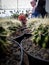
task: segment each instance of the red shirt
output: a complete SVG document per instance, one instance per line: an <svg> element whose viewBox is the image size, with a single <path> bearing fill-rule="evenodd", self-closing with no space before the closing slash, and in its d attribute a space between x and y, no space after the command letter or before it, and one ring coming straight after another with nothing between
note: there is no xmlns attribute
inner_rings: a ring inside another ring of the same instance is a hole
<svg viewBox="0 0 49 65"><path fill-rule="evenodd" d="M19 15L18 20L19 20L23 23L25 24L27 20L26 21L26 16L24 14L20 14L22 15Z"/></svg>

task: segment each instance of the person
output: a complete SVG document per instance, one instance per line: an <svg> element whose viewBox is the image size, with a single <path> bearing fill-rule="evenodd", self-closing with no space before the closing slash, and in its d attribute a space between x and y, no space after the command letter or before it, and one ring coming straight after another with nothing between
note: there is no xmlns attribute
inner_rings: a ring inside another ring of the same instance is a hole
<svg viewBox="0 0 49 65"><path fill-rule="evenodd" d="M26 16L24 14L20 14L18 17L18 20L21 21L21 22L24 27L27 21Z"/></svg>
<svg viewBox="0 0 49 65"><path fill-rule="evenodd" d="M45 9L46 1L47 0L32 0L31 4L34 9L35 9L33 13L32 11L32 17L34 16L37 17L41 15L44 19L44 17L47 13ZM36 3L37 3L37 4L36 5Z"/></svg>

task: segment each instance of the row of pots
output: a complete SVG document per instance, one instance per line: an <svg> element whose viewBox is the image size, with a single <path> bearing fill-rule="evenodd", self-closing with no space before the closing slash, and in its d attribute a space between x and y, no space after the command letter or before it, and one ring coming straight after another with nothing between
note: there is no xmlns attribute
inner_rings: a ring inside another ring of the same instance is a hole
<svg viewBox="0 0 49 65"><path fill-rule="evenodd" d="M25 63L24 59L25 55L27 56L27 59L28 57L25 52L24 51L22 46L21 43L22 40L25 39L29 38L29 37L33 35L29 34L25 34L25 33L21 35L13 38L8 38L8 40L13 41L20 46L21 50L21 61L20 65L27 65L27 62ZM30 61L26 60L28 61L28 62ZM30 63L28 63L28 64L29 64Z"/></svg>
<svg viewBox="0 0 49 65"><path fill-rule="evenodd" d="M18 29L19 30L9 35L9 36L7 36L3 34L2 35L0 34L0 65L23 65L24 64L22 60L23 60L23 49L22 49L22 46L20 45L20 43L24 37L25 36L27 35L25 33L26 33L25 30L24 30L25 28L20 28L20 29ZM25 33L24 33L25 32ZM7 44L8 43L8 44Z"/></svg>
<svg viewBox="0 0 49 65"><path fill-rule="evenodd" d="M23 41L31 37L32 35L27 33L25 34L24 34L20 36L13 39L14 40L18 42L22 49L23 53L24 55L24 53L27 54L29 61L29 65L38 64L49 64L49 61L38 57L36 57L28 53L24 48L22 44L23 44ZM22 60L22 65L24 65L23 62Z"/></svg>
<svg viewBox="0 0 49 65"><path fill-rule="evenodd" d="M23 59L24 59L24 53L27 54L29 60L29 65L33 65L33 64L49 64L49 61L48 60L44 60L38 57L36 57L30 54L23 48L23 45L22 45L23 43L22 42L23 42L23 40L29 39L32 35L30 33L25 33L17 37L13 37L13 38L8 38L9 41L11 41L11 43L16 44L18 46L18 48L21 48L19 49L20 50L20 63L18 65L26 65L24 64ZM7 64L7 65L12 65L12 64ZM31 51L31 50L30 51ZM11 62L11 61L10 61ZM15 65L15 64L14 64ZM16 65L17 65L17 64Z"/></svg>

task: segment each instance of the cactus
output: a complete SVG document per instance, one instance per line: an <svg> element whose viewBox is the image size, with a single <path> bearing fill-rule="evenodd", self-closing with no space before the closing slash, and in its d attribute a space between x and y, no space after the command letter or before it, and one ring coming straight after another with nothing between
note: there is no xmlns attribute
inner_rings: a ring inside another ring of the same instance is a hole
<svg viewBox="0 0 49 65"><path fill-rule="evenodd" d="M42 48L49 48L49 44L48 46L49 40L49 25L47 25L41 24L41 26L40 24L38 28L34 30L32 38L33 40L34 38L33 43L34 41L35 39L36 44L40 45Z"/></svg>
<svg viewBox="0 0 49 65"><path fill-rule="evenodd" d="M7 53L9 50L7 46L9 46L9 42L8 44L6 37L7 39L7 35L8 33L1 25L0 30L0 52L2 49L2 52Z"/></svg>

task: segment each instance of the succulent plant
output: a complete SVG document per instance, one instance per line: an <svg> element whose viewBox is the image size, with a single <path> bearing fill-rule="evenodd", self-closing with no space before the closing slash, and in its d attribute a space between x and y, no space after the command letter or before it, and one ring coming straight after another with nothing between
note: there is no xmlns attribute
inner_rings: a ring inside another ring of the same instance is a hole
<svg viewBox="0 0 49 65"><path fill-rule="evenodd" d="M10 45L9 44L7 40L7 34L8 34L6 30L1 26L0 29L0 51L3 50L1 51L5 53L9 51L8 47L6 47Z"/></svg>
<svg viewBox="0 0 49 65"><path fill-rule="evenodd" d="M41 26L40 24L38 28L34 30L33 35L31 40L35 43L39 45L43 48L49 48L49 25L47 25L41 24Z"/></svg>

